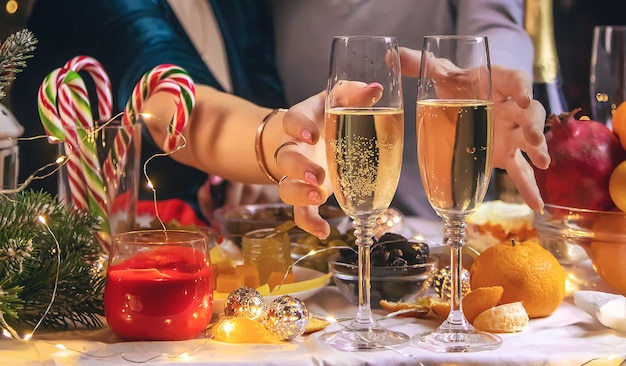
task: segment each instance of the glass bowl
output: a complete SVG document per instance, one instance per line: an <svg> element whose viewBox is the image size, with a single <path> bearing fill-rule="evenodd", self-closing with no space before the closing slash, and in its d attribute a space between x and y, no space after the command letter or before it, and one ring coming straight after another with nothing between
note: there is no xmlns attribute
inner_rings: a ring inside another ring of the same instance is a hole
<svg viewBox="0 0 626 366"><path fill-rule="evenodd" d="M231 235L234 242L240 245L243 234L257 229L268 228L273 228L286 221L294 219L293 214L293 206L282 203L271 203L267 204L259 204L243 205L229 208L225 207L220 208L215 211L215 215L218 232L223 235ZM330 205L322 205L320 209L321 216L328 221L332 227L344 227L349 221L348 216L338 207ZM302 233L302 230L295 228L292 233Z"/></svg>
<svg viewBox="0 0 626 366"><path fill-rule="evenodd" d="M569 273L581 267L585 261L591 260L592 267L599 276L613 289L626 296L626 267L624 263L626 259L626 213L614 211L599 211L575 208L546 204L543 210L536 213L533 224L537 231L541 245L552 252ZM579 282L590 286L591 278L582 278Z"/></svg>
<svg viewBox="0 0 626 366"><path fill-rule="evenodd" d="M384 300L397 302L402 301L411 301L421 297L430 285L432 279L438 268L439 259L431 256L422 264L399 266L371 266L371 294L370 300L372 308L380 308L379 301ZM340 254L334 254L328 258L328 266L332 274L335 284L343 295L353 304L358 304L358 265L341 262Z"/></svg>

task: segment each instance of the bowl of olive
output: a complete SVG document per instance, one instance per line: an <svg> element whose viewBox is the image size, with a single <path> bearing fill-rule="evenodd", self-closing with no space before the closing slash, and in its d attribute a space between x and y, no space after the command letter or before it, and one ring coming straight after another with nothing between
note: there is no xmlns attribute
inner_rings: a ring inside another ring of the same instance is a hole
<svg viewBox="0 0 626 366"><path fill-rule="evenodd" d="M430 242L426 240L407 239L397 234L386 233L372 244L371 257L370 282L371 286L370 297L371 307L378 307L379 301L384 300L397 302L414 300L422 296L429 286L432 278L438 269L439 259L430 255ZM332 273L335 284L343 295L352 303L358 303L358 256L355 248L342 248L328 258L328 267Z"/></svg>

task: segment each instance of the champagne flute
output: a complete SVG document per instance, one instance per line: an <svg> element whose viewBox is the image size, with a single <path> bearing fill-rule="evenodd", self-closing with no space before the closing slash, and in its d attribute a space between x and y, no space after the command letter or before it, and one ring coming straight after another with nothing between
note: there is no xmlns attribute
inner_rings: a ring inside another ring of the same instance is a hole
<svg viewBox="0 0 626 366"><path fill-rule="evenodd" d="M376 220L389 206L397 188L401 167L404 136L404 115L401 82L401 73L397 42L394 37L370 36L333 37L332 43L325 109L325 139L329 176L338 202L343 210L353 221L358 251L358 281L359 300L357 313L353 321L342 329L324 334L321 341L341 350L351 351L383 349L410 342L409 336L386 329L373 320L370 301L370 254Z"/></svg>
<svg viewBox="0 0 626 366"><path fill-rule="evenodd" d="M452 285L451 310L447 319L435 330L413 336L412 343L417 346L440 352L463 352L487 350L497 348L501 343L501 339L494 335L476 330L464 317L461 304L461 294L462 248L465 244L466 218L484 198L491 175L494 131L493 108L490 64L487 38L471 36L426 36L424 40L418 86L416 124L419 168L424 187L430 203L439 216L443 219L447 243L451 248L451 267Z"/></svg>
<svg viewBox="0 0 626 366"><path fill-rule="evenodd" d="M594 26L590 73L590 94L592 119L605 124L610 128L613 112L626 98L626 26Z"/></svg>

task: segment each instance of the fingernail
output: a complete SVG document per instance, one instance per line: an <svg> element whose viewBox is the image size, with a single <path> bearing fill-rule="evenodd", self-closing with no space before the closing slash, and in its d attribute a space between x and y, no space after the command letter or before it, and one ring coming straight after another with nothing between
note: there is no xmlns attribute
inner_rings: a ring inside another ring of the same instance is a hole
<svg viewBox="0 0 626 366"><path fill-rule="evenodd" d="M303 129L301 132L301 136L303 140L304 141L308 143L312 143L312 135L309 129Z"/></svg>
<svg viewBox="0 0 626 366"><path fill-rule="evenodd" d="M223 178L219 176L215 175L211 175L210 177L209 175L209 181L211 185L218 185L223 182Z"/></svg>
<svg viewBox="0 0 626 366"><path fill-rule="evenodd" d="M313 185L319 185L319 183L316 176L311 172L306 171L304 175L305 181L307 183Z"/></svg>
<svg viewBox="0 0 626 366"><path fill-rule="evenodd" d="M321 202L321 198L318 192L314 191L310 191L307 196L312 202L316 204Z"/></svg>
<svg viewBox="0 0 626 366"><path fill-rule="evenodd" d="M369 88L376 89L382 91L384 89L382 85L383 84L381 84L377 82L372 82L372 83L365 85L364 88Z"/></svg>
<svg viewBox="0 0 626 366"><path fill-rule="evenodd" d="M316 231L314 234L315 236L321 240L323 240L327 238L327 236L323 233L319 231Z"/></svg>

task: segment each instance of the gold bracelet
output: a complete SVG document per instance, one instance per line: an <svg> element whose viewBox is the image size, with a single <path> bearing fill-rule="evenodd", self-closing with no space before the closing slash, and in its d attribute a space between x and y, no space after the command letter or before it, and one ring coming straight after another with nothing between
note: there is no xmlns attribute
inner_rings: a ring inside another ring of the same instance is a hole
<svg viewBox="0 0 626 366"><path fill-rule="evenodd" d="M263 152L262 139L263 132L266 125L273 116L279 112L285 112L287 109L273 109L270 113L265 116L259 125L256 132L255 141L255 149L256 157L258 165L261 170L267 177L272 183L278 184L278 179L271 175L267 166Z"/></svg>

